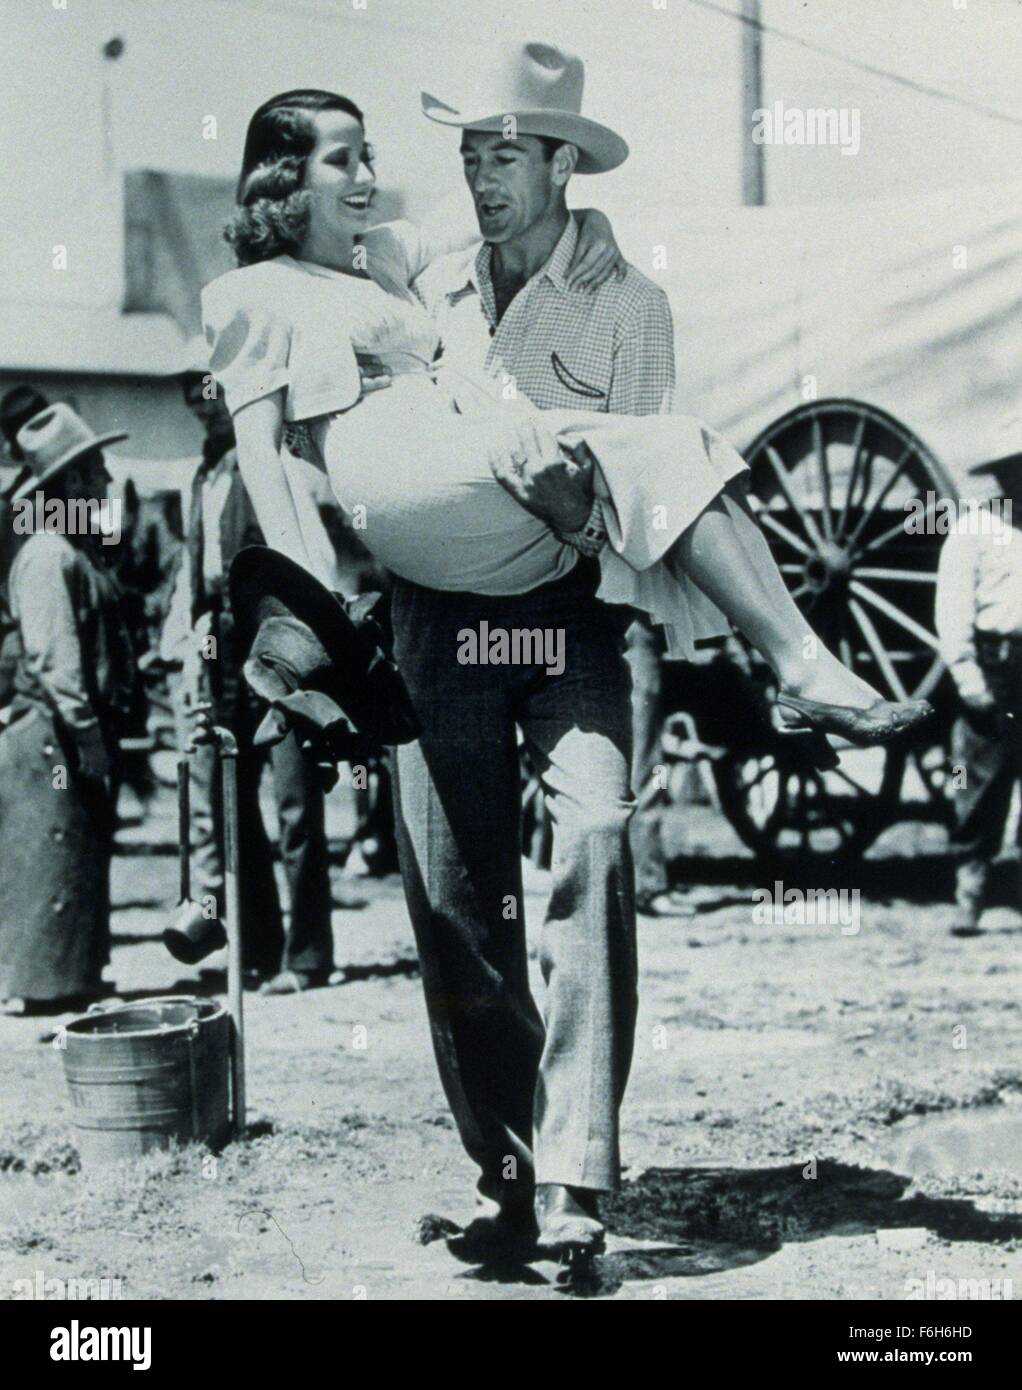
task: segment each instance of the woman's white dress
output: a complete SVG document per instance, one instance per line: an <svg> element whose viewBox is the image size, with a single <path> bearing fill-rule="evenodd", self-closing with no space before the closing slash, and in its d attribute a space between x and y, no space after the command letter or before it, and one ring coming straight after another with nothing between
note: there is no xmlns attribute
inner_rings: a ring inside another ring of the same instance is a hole
<svg viewBox="0 0 1022 1390"><path fill-rule="evenodd" d="M610 540L601 555L600 598L646 610L666 631L671 655L690 656L694 639L727 630L722 616L692 583L677 579L661 561L678 537L745 464L729 443L694 417L679 415L633 417L571 410L539 411L520 401L502 404L445 370L436 326L408 287L408 255L401 239L386 228L375 231L366 264L374 278L361 279L285 256L229 272L207 286L202 297L204 330L211 352L210 367L233 415L254 400L282 390L285 436L291 447L326 469L336 498L372 554L395 574L425 587L497 595L527 592L570 571L578 554L514 500L492 476L491 454L520 446L513 422L524 411L558 441L571 446L584 439L600 466L596 483ZM392 375L385 389L365 390L358 353L380 360Z"/></svg>

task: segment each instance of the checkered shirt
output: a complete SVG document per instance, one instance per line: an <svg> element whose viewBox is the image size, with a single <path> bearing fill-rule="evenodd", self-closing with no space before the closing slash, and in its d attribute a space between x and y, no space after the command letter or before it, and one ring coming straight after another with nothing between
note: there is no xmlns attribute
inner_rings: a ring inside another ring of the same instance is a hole
<svg viewBox="0 0 1022 1390"><path fill-rule="evenodd" d="M414 290L436 321L443 346L443 362L479 383L482 363L489 394L519 392L540 409L567 408L641 415L670 411L675 380L672 315L665 293L630 265L623 281L614 277L594 293L567 288L566 277L579 239L575 219L571 217L548 262L514 297L498 324L490 267L492 248L487 244L475 252L450 255L430 264L416 282Z"/></svg>

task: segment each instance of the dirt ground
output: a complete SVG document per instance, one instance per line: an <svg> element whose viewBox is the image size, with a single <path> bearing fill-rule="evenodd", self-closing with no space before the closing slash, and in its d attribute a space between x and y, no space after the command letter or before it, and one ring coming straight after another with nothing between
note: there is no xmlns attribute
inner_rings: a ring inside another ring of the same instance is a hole
<svg viewBox="0 0 1022 1390"><path fill-rule="evenodd" d="M753 914L754 869L725 826L695 808L670 826L696 913L690 922L640 923L641 1007L634 1066L623 1117L624 1185L609 1207L609 1248L588 1285L566 1288L548 1263L489 1275L454 1261L438 1232L469 1217L474 1176L451 1124L433 1063L411 936L397 880L368 886L363 909L335 911L336 960L349 968L346 983L291 999L247 997L249 1134L215 1158L191 1146L106 1173L80 1172L59 1052L46 1041L55 1020L0 1018L0 1298L12 1298L19 1278L119 1278L122 1297L145 1299L538 1299L572 1297L708 1299L904 1299L931 1279L1022 1282L1022 1175L1015 1160L1022 1127L1022 1019L1018 1007L1022 922L1008 907L988 913L984 936L963 942L947 934L949 875L942 857L907 857L921 846L914 832L884 839L886 852L854 877L862 892L858 933L832 926L756 924ZM165 806L162 817L123 836L130 852L116 859L113 978L121 992L161 993L210 987L210 979L173 964L156 937L177 888ZM546 880L533 873L525 907L533 930L542 918ZM928 1144L922 1118L943 1112L959 1126ZM337 892L364 891L336 877Z"/></svg>

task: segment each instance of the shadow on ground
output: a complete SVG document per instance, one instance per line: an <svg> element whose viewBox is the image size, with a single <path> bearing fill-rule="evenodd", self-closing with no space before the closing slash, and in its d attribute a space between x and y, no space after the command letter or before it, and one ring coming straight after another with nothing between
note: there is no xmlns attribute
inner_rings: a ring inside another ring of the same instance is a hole
<svg viewBox="0 0 1022 1390"><path fill-rule="evenodd" d="M980 1212L969 1200L904 1195L913 1179L894 1172L819 1161L815 1178L806 1178L801 1163L766 1169L649 1169L604 1203L608 1228L618 1236L661 1241L696 1236L776 1249L783 1243L816 1239L827 1236L867 1234L879 1229L926 1228L941 1239L1002 1242L1022 1237L1022 1215Z"/></svg>
<svg viewBox="0 0 1022 1390"><path fill-rule="evenodd" d="M603 1203L608 1233L621 1240L645 1243L633 1249L614 1249L576 1277L563 1271L549 1280L539 1268L475 1269L461 1276L480 1281L535 1285L556 1282L566 1294L582 1297L607 1296L627 1282L699 1277L754 1264L777 1252L783 1244L807 1242L833 1236L861 1236L888 1229L924 1228L942 1240L1004 1243L1022 1237L1022 1215L980 1212L969 1200L904 1195L911 1182L910 1176L821 1160L812 1179L805 1177L800 1164L764 1169L713 1168L648 1170Z"/></svg>

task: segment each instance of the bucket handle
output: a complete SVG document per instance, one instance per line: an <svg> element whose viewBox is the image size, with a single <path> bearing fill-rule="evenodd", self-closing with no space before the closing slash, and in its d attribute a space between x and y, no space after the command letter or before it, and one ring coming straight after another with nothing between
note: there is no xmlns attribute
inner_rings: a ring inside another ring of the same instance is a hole
<svg viewBox="0 0 1022 1390"><path fill-rule="evenodd" d="M196 1044L199 1038L200 1026L199 1021L196 1017L190 1021L186 1034L189 1064L190 1094L192 1117L192 1140L198 1140L200 1132L199 1095L198 1075L196 1053Z"/></svg>
<svg viewBox="0 0 1022 1390"><path fill-rule="evenodd" d="M179 872L179 887L180 901L184 903L190 901L190 750L186 747L179 756L177 765L178 822Z"/></svg>

